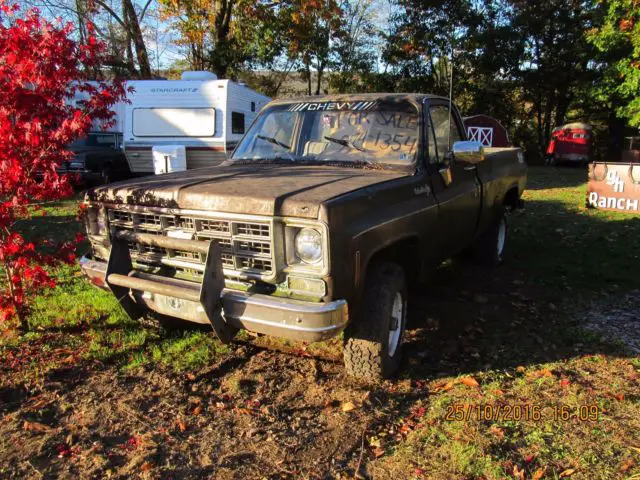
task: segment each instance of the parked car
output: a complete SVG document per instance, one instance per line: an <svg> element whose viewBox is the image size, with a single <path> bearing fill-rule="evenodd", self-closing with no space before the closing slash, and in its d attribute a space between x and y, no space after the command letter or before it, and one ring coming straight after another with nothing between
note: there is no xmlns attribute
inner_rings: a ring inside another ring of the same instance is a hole
<svg viewBox="0 0 640 480"><path fill-rule="evenodd" d="M74 158L57 170L61 174L77 174L83 186L91 186L107 184L113 181L127 179L132 175L121 147L122 141L121 134L110 132L92 132L85 137L72 143L69 147L74 154Z"/></svg>
<svg viewBox="0 0 640 480"><path fill-rule="evenodd" d="M585 165L593 161L593 133L590 125L583 123L570 123L553 129L551 139L547 151L546 163L550 165L555 165L563 163L570 163L574 164Z"/></svg>
<svg viewBox="0 0 640 480"><path fill-rule="evenodd" d="M230 341L239 329L307 342L326 340L344 331L344 361L349 374L369 381L391 376L399 366L406 323L409 287L417 283L446 258L469 249L480 262L495 266L502 261L508 238L507 212L522 205L521 196L525 187L526 165L518 148L482 148L478 142L468 142L458 110L442 97L418 94L350 94L274 101L267 105L224 165L143 178L89 190L86 197L88 235L93 249L81 262L83 270L95 285L111 289L127 313L135 319L150 313L211 325L222 342Z"/></svg>

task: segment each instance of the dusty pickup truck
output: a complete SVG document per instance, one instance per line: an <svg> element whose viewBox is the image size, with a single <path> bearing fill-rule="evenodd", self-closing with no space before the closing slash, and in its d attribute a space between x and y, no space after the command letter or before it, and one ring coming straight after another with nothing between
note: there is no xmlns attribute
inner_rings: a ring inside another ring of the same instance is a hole
<svg viewBox="0 0 640 480"><path fill-rule="evenodd" d="M466 250L486 265L500 263L507 243L507 212L520 207L527 169L519 149L484 149L477 143L467 141L460 114L445 98L418 94L369 94L314 97L275 101L265 106L228 161L219 166L116 183L89 191L86 196L87 228L93 251L82 259L82 268L95 285L110 289L133 319L149 314L166 319L174 318L210 325L223 342L229 342L239 329L308 342L323 341L344 332L344 360L348 374L371 381L391 376L399 366L407 313L407 291L445 259Z"/></svg>

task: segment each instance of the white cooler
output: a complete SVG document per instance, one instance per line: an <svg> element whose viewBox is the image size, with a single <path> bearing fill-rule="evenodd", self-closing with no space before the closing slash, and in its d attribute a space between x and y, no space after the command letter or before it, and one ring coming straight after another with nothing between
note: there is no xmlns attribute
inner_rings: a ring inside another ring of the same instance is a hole
<svg viewBox="0 0 640 480"><path fill-rule="evenodd" d="M184 145L161 145L152 147L152 154L155 174L161 174L179 171L183 171L187 169L186 160L186 150Z"/></svg>

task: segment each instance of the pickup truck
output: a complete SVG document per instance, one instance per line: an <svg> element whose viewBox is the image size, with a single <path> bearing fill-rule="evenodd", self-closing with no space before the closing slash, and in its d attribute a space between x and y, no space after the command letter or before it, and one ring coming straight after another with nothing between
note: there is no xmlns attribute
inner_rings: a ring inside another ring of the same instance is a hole
<svg viewBox="0 0 640 480"><path fill-rule="evenodd" d="M126 159L121 147L122 139L121 134L110 132L90 132L87 136L73 142L68 147L74 154L74 158L60 167L57 173L77 175L81 185L88 186L100 185L132 177Z"/></svg>
<svg viewBox="0 0 640 480"><path fill-rule="evenodd" d="M421 94L348 94L272 101L263 109L229 159L221 165L116 183L88 191L84 200L91 253L81 259L82 269L94 284L111 290L127 313L135 319L149 314L165 320L174 318L210 325L223 343L231 340L239 329L307 342L322 341L343 333L345 368L350 375L372 382L393 375L399 367L406 324L409 287L421 281L445 259L465 251L484 264L497 265L502 260L507 240L507 213L520 206L527 172L522 153L516 148L491 149L467 140L459 112L446 98Z"/></svg>

